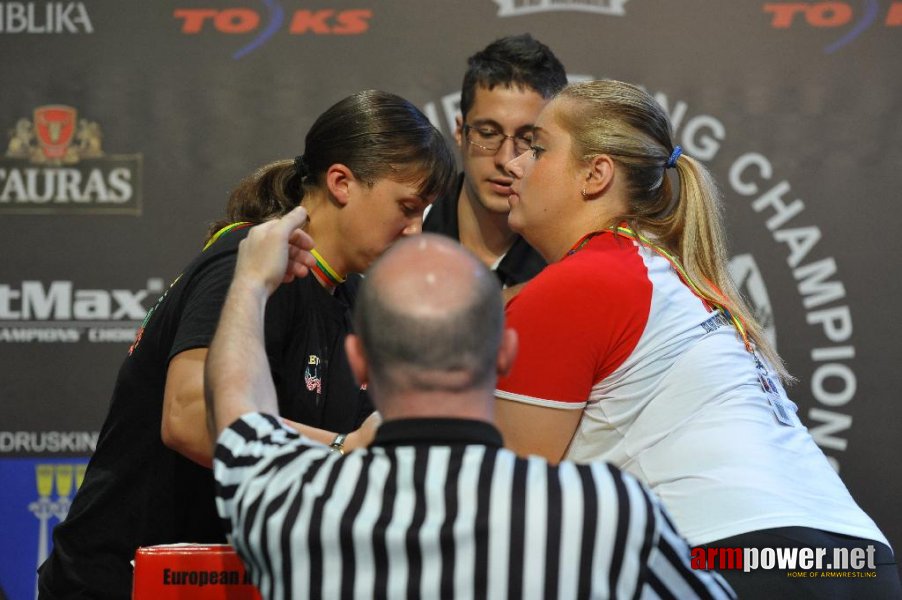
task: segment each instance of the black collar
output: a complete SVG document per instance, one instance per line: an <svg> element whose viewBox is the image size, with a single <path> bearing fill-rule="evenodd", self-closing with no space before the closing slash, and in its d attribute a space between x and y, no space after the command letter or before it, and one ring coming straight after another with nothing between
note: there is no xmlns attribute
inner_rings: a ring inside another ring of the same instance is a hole
<svg viewBox="0 0 902 600"><path fill-rule="evenodd" d="M417 418L386 421L377 430L373 444L380 446L388 446L422 444L435 445L462 444L476 444L495 447L503 447L503 441L499 431L491 423L475 420L443 418Z"/></svg>
<svg viewBox="0 0 902 600"><path fill-rule="evenodd" d="M542 256L525 241L521 236L517 235L511 247L494 270L501 284L505 287L525 282L531 279L541 271L546 264ZM459 241L458 205L464 180L464 174L460 173L454 193L438 198L433 204L423 224L422 231L427 232L439 233Z"/></svg>
<svg viewBox="0 0 902 600"><path fill-rule="evenodd" d="M433 203L423 223L422 230L426 232L439 233L459 241L459 223L457 211L458 203L464 180L464 173L459 173L457 184L451 193L438 197Z"/></svg>

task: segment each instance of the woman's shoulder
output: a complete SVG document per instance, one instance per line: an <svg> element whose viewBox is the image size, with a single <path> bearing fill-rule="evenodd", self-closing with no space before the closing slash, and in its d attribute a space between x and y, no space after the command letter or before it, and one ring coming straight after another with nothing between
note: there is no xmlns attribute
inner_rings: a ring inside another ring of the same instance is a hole
<svg viewBox="0 0 902 600"><path fill-rule="evenodd" d="M541 287L553 287L558 290L562 286L572 289L620 287L632 285L638 280L647 280L647 270L635 244L630 240L614 236L608 233L602 233L587 240L585 244L573 250L560 260L547 266L533 281Z"/></svg>
<svg viewBox="0 0 902 600"><path fill-rule="evenodd" d="M518 314L524 316L540 313L547 316L549 309L574 316L603 312L619 315L644 310L650 300L652 288L643 259L631 241L617 238L611 235L599 235L571 254L548 266L524 287L522 291L507 305L509 315Z"/></svg>

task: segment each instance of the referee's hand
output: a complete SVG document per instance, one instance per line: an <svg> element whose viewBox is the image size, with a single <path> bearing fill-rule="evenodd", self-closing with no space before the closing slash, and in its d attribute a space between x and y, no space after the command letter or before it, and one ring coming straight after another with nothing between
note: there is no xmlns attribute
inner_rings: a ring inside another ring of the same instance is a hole
<svg viewBox="0 0 902 600"><path fill-rule="evenodd" d="M309 252L314 246L314 241L302 228L307 220L306 210L299 206L280 218L265 222L252 228L246 238L240 243L235 275L235 282L260 288L267 295L271 294L279 285L308 275L316 260Z"/></svg>

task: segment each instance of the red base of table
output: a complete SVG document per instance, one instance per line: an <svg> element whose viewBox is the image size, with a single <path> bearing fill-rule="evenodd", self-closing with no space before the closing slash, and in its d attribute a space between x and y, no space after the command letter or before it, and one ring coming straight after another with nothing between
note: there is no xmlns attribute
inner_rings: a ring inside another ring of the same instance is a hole
<svg viewBox="0 0 902 600"><path fill-rule="evenodd" d="M177 544L139 548L136 552L132 600L180 600L189 598L193 600L260 600L261 596L248 579L242 562L230 545Z"/></svg>

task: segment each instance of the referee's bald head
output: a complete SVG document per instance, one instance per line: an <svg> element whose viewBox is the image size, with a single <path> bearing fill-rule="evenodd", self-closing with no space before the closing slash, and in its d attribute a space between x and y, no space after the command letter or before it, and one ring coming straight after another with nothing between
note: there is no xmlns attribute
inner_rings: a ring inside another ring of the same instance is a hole
<svg viewBox="0 0 902 600"><path fill-rule="evenodd" d="M369 377L374 395L411 391L459 392L480 387L494 389L497 356L503 328L503 302L497 278L473 255L452 239L431 234L424 234L399 241L371 267L361 287L355 310L355 332L361 339L369 369Z"/></svg>

